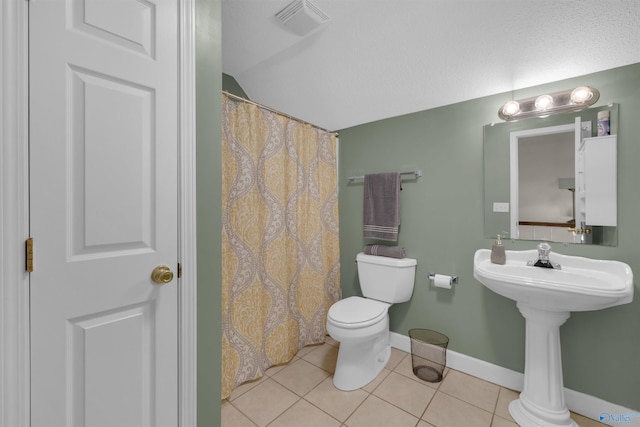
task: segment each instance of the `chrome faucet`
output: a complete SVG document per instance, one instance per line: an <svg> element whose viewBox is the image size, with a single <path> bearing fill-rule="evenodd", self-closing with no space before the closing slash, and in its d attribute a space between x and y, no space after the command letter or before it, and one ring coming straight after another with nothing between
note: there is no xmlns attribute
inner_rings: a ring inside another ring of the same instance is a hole
<svg viewBox="0 0 640 427"><path fill-rule="evenodd" d="M561 269L560 264L551 262L549 258L549 255L551 251L551 247L547 242L543 242L537 245L538 255L538 259L534 261L528 261L527 264L529 266L533 266L545 268L557 269Z"/></svg>

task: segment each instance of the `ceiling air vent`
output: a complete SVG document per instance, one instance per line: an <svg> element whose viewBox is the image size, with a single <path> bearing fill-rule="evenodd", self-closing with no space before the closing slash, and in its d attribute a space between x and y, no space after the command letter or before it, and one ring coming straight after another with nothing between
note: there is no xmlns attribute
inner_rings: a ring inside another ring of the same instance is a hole
<svg viewBox="0 0 640 427"><path fill-rule="evenodd" d="M276 19L282 23L286 27L296 34L302 36L307 34L314 30L321 25L329 21L329 17L316 6L307 0L295 0L275 15Z"/></svg>

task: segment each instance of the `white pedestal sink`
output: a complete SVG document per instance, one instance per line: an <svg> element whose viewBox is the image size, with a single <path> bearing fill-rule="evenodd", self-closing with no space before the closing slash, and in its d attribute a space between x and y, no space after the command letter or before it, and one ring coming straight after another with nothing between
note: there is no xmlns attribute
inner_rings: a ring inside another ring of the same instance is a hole
<svg viewBox="0 0 640 427"><path fill-rule="evenodd" d="M619 261L596 260L580 257L551 253L550 261L561 265L561 270L529 266L527 262L538 258L538 250L506 251L506 265L492 264L490 260L491 250L481 248L474 255L474 277L492 291L515 301L526 322L526 337L524 387L519 398L509 404L509 413L520 426L529 427L578 426L571 418L564 399L559 327L569 318L571 311L591 311L628 303L633 300L633 276L630 266Z"/></svg>

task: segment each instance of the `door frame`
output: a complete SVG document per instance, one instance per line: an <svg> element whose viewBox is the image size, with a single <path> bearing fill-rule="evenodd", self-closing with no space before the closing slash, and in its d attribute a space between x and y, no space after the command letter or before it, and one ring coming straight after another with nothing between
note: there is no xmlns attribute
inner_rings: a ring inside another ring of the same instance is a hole
<svg viewBox="0 0 640 427"><path fill-rule="evenodd" d="M29 236L29 162L28 14L29 1L24 0L3 1L0 10L0 100L0 323L0 427L30 426L29 274L25 271L25 241ZM178 305L179 386L178 397L179 426L196 426L197 376L196 343L196 275L195 108L195 0L177 0L179 11L179 184L178 252L183 273L178 281ZM36 257L33 264L37 269L37 238L35 244Z"/></svg>

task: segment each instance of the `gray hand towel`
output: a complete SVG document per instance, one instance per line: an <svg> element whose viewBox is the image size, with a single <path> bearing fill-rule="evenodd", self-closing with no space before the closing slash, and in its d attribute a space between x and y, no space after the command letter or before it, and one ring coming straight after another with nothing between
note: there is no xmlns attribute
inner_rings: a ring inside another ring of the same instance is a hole
<svg viewBox="0 0 640 427"><path fill-rule="evenodd" d="M370 244L364 247L364 253L369 255L373 255L389 257L398 258L405 258L406 254L405 249L399 246L390 246Z"/></svg>
<svg viewBox="0 0 640 427"><path fill-rule="evenodd" d="M400 173L396 172L392 173L385 173L365 175L364 182L364 237L390 241L397 241L400 222L400 205L399 200L401 181Z"/></svg>

